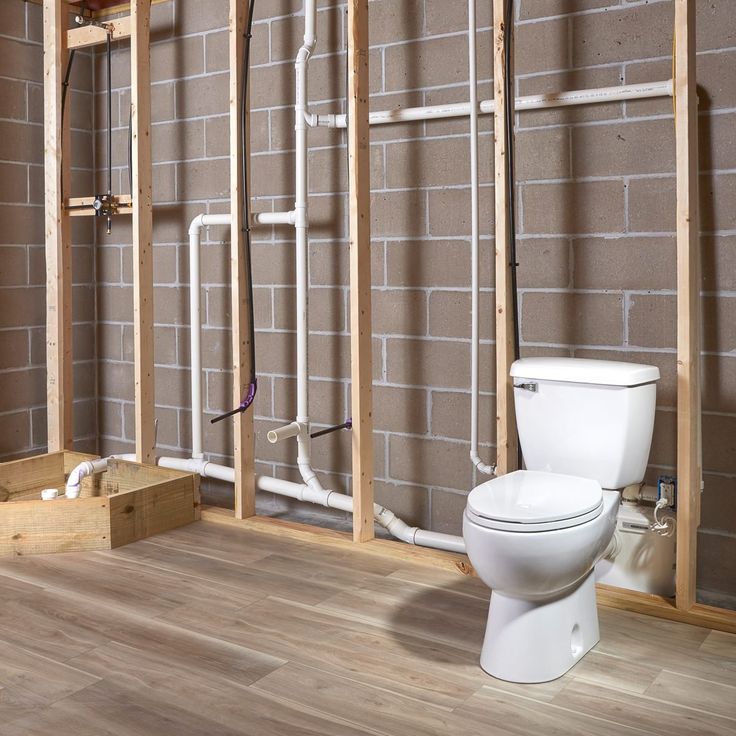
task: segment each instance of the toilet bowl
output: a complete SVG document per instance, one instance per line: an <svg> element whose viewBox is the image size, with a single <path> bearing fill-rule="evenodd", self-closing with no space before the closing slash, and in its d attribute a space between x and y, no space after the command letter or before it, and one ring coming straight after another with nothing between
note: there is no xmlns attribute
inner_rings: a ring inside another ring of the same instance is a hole
<svg viewBox="0 0 736 736"><path fill-rule="evenodd" d="M512 367L519 436L527 468L483 483L471 491L464 513L463 532L468 556L480 579L492 589L489 613L480 661L485 672L500 679L525 683L549 681L563 675L599 641L593 569L611 541L615 529L620 497L617 489L642 480L649 452L654 419L656 367L579 359L547 358L519 360Z"/></svg>

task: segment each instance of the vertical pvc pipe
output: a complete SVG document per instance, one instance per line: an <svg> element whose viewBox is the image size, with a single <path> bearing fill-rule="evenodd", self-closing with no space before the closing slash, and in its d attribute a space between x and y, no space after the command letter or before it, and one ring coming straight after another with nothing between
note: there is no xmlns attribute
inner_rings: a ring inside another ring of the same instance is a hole
<svg viewBox="0 0 736 736"><path fill-rule="evenodd" d="M470 122L471 201L471 438L470 457L473 464L482 474L494 475L495 466L489 466L482 462L478 452L479 376L479 243L479 184L478 161L478 119L479 111L477 95L476 11L476 0L468 0L468 50L469 72Z"/></svg>
<svg viewBox="0 0 736 736"><path fill-rule="evenodd" d="M297 463L305 483L316 490L323 490L311 466L309 428L308 373L308 147L307 103L308 97L308 87L307 80L308 62L316 43L316 0L304 0L305 30L303 44L296 57L295 68L296 86L295 121L296 154L295 171L296 289L297 366L297 421L302 428L297 438L298 452Z"/></svg>

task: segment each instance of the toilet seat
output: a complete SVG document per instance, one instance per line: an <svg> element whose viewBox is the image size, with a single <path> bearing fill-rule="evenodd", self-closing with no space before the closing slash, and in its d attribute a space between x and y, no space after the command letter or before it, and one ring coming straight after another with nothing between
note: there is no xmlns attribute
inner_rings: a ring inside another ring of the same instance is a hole
<svg viewBox="0 0 736 736"><path fill-rule="evenodd" d="M515 532L535 532L569 528L589 521L598 517L603 510L603 492L598 482L588 478L535 471L517 471L481 484L469 493L466 512L470 521L486 528Z"/></svg>

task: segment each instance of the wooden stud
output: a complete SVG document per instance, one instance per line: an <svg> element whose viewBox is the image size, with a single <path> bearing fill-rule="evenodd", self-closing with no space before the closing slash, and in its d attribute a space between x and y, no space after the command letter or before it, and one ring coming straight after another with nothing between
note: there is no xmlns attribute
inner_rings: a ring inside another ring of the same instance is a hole
<svg viewBox="0 0 736 736"><path fill-rule="evenodd" d="M352 450L352 467L354 510L353 515L353 538L355 542L364 542L374 538L374 510L372 383L371 246L370 217L370 137L368 111L369 79L368 40L368 0L349 0L348 5L348 116L350 278L351 374Z"/></svg>
<svg viewBox="0 0 736 736"><path fill-rule="evenodd" d="M230 69L229 94L231 163L230 167L231 211L232 216L230 261L231 271L233 386L233 407L240 404L243 392L250 382L250 332L248 328L247 277L244 253L244 217L242 197L242 162L241 153L244 142L241 127L241 114L240 110L243 79L243 57L247 4L241 0L230 0L229 23L229 47ZM246 412L237 414L233 417L234 465L235 476L234 485L235 516L240 519L255 515L255 446L253 422L253 407ZM246 109L246 135L249 135L249 117Z"/></svg>
<svg viewBox="0 0 736 736"><path fill-rule="evenodd" d="M509 230L510 223L507 205L510 193L508 184L506 108L511 105L513 113L514 98L506 99L505 88L506 71L505 66L505 49L514 28L506 29L504 21L508 0L493 0L494 34L493 62L494 66L493 84L494 94L495 227L496 357L496 372L497 473L502 474L515 470L518 464L518 444L515 422L513 390L513 383L509 374L514 358L513 294L509 265L510 261Z"/></svg>
<svg viewBox="0 0 736 736"><path fill-rule="evenodd" d="M45 134L45 228L47 327L46 339L47 357L47 422L49 451L71 449L73 441L72 415L73 395L72 370L72 267L71 236L68 218L64 217L62 182L65 189L70 189L71 170L69 158L62 155L64 149L69 150L69 114L62 129L62 87L67 58L65 26L65 3L61 0L44 0L43 16L44 38L44 112Z"/></svg>
<svg viewBox="0 0 736 736"><path fill-rule="evenodd" d="M134 0L131 4L131 92L132 114L133 180L133 283L134 317L136 460L143 463L155 463L155 426L153 299L152 191L152 182L150 60L150 0Z"/></svg>
<svg viewBox="0 0 736 736"><path fill-rule="evenodd" d="M67 45L68 49L79 49L100 44L106 43L108 34L108 30L112 35L112 40L117 41L129 38L131 34L131 16L126 16L121 18L116 19L106 22L104 27L96 25L86 25L71 29L67 31Z"/></svg>
<svg viewBox="0 0 736 736"><path fill-rule="evenodd" d="M699 368L700 354L700 263L698 205L698 160L695 21L696 0L675 0L675 108L677 187L677 398L677 479L678 483L677 526L676 593L677 607L686 611L694 605L696 594L697 529L700 521L700 500L702 476L700 390Z"/></svg>

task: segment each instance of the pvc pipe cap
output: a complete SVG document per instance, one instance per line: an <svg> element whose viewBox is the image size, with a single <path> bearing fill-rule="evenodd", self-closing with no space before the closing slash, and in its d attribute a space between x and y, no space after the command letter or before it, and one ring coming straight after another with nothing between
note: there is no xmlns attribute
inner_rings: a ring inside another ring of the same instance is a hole
<svg viewBox="0 0 736 736"><path fill-rule="evenodd" d="M49 500L55 500L58 496L58 490L55 488L50 488L42 490L41 495L42 500L46 501Z"/></svg>

